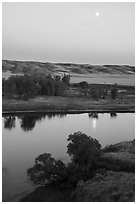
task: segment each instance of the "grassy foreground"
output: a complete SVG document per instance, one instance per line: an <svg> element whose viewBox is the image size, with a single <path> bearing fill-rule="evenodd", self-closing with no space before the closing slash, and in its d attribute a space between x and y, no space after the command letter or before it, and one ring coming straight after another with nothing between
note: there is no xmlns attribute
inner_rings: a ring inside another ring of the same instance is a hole
<svg viewBox="0 0 137 204"><path fill-rule="evenodd" d="M25 100L8 98L3 97L2 106L2 111L5 112L26 111L30 112L28 111L34 112L32 111L51 112L62 112L73 111L77 112L82 111L86 112L89 111L133 111L135 110L135 104L134 97L123 99L109 100L111 99L101 99L97 101L96 101L89 98L78 97L80 98L74 97L70 97L50 96L46 96L44 97L37 97L33 99L26 101Z"/></svg>
<svg viewBox="0 0 137 204"><path fill-rule="evenodd" d="M108 175L101 180L96 179L87 181L88 182L79 182L79 185L78 183L77 188L73 195L74 197L74 201L81 202L132 202L135 200L135 196L134 192L135 188L135 174L133 173L118 172L108 171L107 174Z"/></svg>
<svg viewBox="0 0 137 204"><path fill-rule="evenodd" d="M76 188L74 189L64 189L60 190L57 186L51 186L50 188L42 187L37 188L34 192L30 193L27 197L22 199L21 201L26 202L134 202L135 198L135 174L133 173L118 172L108 171L106 176L102 179L98 179L94 178L93 180L89 180L85 182L81 181L78 183Z"/></svg>

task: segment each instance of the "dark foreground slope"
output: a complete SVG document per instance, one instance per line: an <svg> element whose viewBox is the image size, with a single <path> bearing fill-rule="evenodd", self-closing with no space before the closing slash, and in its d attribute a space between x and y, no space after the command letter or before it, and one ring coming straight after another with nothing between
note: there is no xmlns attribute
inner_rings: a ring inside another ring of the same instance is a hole
<svg viewBox="0 0 137 204"><path fill-rule="evenodd" d="M135 174L133 173L118 172L108 171L106 176L105 177L100 179L96 178L95 179L86 181L86 182L81 181L80 180L75 189L59 189L58 186L51 186L50 188L42 187L37 188L36 190L21 200L21 201L26 202L134 202L135 200Z"/></svg>
<svg viewBox="0 0 137 204"><path fill-rule="evenodd" d="M103 178L95 178L95 179L84 182L79 182L76 189L74 195L73 193L74 199L74 201L81 202L134 202L135 198L135 174L133 173L118 172L108 171L106 176Z"/></svg>
<svg viewBox="0 0 137 204"><path fill-rule="evenodd" d="M134 170L130 172L123 171L117 172L119 171L114 171L114 165L112 170L107 170L104 175L97 173L93 178L89 180L84 182L83 180L79 181L76 188L61 188L61 190L58 186L40 187L36 188L36 190L25 197L21 199L21 201L28 202L135 202L135 175ZM135 140L127 142L123 142L113 145L111 145L104 149L104 153L103 157L109 157L110 161L114 159L115 166L123 167L119 164L121 163L130 168L128 164L135 163ZM115 156L112 156L112 153L115 153ZM117 158L119 162L115 162ZM126 157L122 156L126 154Z"/></svg>

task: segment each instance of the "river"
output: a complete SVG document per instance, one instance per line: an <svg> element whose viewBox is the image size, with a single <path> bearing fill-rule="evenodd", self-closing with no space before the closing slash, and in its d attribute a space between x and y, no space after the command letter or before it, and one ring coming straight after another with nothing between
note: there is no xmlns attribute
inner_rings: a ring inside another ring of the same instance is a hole
<svg viewBox="0 0 137 204"><path fill-rule="evenodd" d="M77 131L81 131L92 137L97 139L103 147L110 144L114 144L123 141L127 141L135 139L135 113L104 113L92 114L84 113L82 114L44 114L11 116L3 116L2 145L3 148L2 153L2 170L3 184L2 182L3 201L19 201L19 199L27 193L31 191L35 188L27 179L27 169L33 166L35 158L39 155L43 153L51 153L54 158L60 159L67 163L69 160L67 153L67 139L68 135L73 133Z"/></svg>

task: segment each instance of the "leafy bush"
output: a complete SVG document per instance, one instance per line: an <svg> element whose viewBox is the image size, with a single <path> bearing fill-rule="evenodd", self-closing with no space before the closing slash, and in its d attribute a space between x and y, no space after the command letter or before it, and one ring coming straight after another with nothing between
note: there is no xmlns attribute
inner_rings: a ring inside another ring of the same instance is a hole
<svg viewBox="0 0 137 204"><path fill-rule="evenodd" d="M50 156L52 155L48 153L46 153L39 155L35 160L35 165L31 168L27 170L27 173L30 179L33 183L33 184L37 184L44 185L48 183L52 183L57 181L61 181L65 179L67 174L66 168L64 164L61 160L56 160Z"/></svg>
<svg viewBox="0 0 137 204"><path fill-rule="evenodd" d="M69 143L67 147L68 147L68 153L71 157L71 162L70 162L67 167L63 162L59 160L55 160L55 159L51 157L51 154L42 154L35 159L35 165L31 168L27 170L27 173L31 181L35 184L46 185L44 184L58 182L62 185L63 181L64 182L66 186L75 186L79 179L83 179L85 180L89 178L93 177L95 170L95 165L97 161L100 156L100 150L101 146L97 140L90 137L83 133L79 132L75 132L74 134L69 135L68 139Z"/></svg>
<svg viewBox="0 0 137 204"><path fill-rule="evenodd" d="M72 162L73 163L79 168L82 170L83 168L84 172L86 170L93 169L96 162L100 156L100 152L101 146L99 142L91 137L81 132L76 132L73 134L69 135L68 139L69 143L67 147L68 148L67 153L71 156Z"/></svg>
<svg viewBox="0 0 137 204"><path fill-rule="evenodd" d="M67 152L71 158L71 162L66 166L63 162L59 160L55 160L55 159L51 157L51 154L47 153L42 154L35 159L35 165L29 169L28 169L27 173L31 181L35 184L43 185L57 183L64 188L72 187L76 186L76 185L79 180L83 180L85 181L94 177L96 173L100 175L105 174L106 170L130 172L135 172L135 166L134 162L130 161L126 161L119 159L111 157L106 157L101 154L101 146L98 140L92 138L92 137L88 136L84 133L80 132L76 132L69 135L67 141L69 142L67 148Z"/></svg>

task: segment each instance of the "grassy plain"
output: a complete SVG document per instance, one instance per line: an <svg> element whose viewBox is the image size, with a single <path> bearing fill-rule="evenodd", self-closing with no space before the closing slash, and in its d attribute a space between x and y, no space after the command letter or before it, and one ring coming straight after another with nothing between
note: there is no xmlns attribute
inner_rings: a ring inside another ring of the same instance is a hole
<svg viewBox="0 0 137 204"><path fill-rule="evenodd" d="M25 111L36 112L34 111L45 112L76 112L103 111L134 111L135 109L135 93L134 86L118 86L119 91L115 100L111 100L111 96L107 96L105 99L101 99L95 100L88 95L85 95L80 87L76 87L75 85L71 85L64 96L38 96L32 99L28 100L24 100L17 97L10 97L8 98L3 95L2 100L2 111L4 112ZM101 85L93 84L94 85L90 85L94 90L98 87L102 87L105 85Z"/></svg>
<svg viewBox="0 0 137 204"><path fill-rule="evenodd" d="M61 111L62 112L68 111L77 112L82 111L84 112L91 111L134 111L135 107L134 98L134 96L129 97L131 98L126 98L114 100L106 99L101 99L97 101L88 98L84 98L80 97L79 98L75 97L71 98L71 97L48 96L44 96L46 97L37 97L33 99L27 101L18 99L11 99L5 98L3 97L2 107L2 111L4 112L25 111L31 111L52 112L52 111L57 112Z"/></svg>

